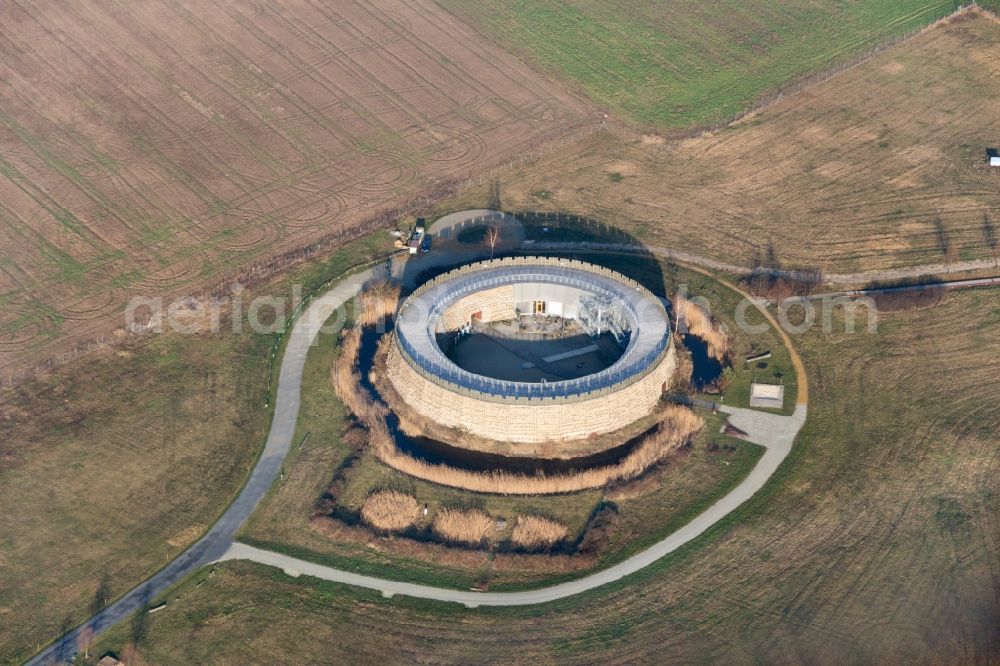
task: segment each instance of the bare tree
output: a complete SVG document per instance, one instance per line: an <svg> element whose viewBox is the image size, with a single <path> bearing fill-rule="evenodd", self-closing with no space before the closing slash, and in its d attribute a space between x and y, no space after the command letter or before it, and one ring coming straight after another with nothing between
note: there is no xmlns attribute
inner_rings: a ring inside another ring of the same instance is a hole
<svg viewBox="0 0 1000 666"><path fill-rule="evenodd" d="M766 252L766 257L764 261L765 267L768 270L775 273L781 269L781 265L777 255L777 251L773 239L769 237Z"/></svg>
<svg viewBox="0 0 1000 666"><path fill-rule="evenodd" d="M933 223L935 236L939 249L945 257L945 261L949 266L950 273L950 265L955 260L957 253L949 233L942 219L938 216Z"/></svg>
<svg viewBox="0 0 1000 666"><path fill-rule="evenodd" d="M142 593L142 603L133 616L130 625L130 633L132 658L127 661L131 662L134 661L136 651L139 645L144 641L147 636L149 627L148 621L149 617L151 592L147 586Z"/></svg>
<svg viewBox="0 0 1000 666"><path fill-rule="evenodd" d="M501 237L500 227L492 224L487 230L485 241L487 245L489 245L491 252L490 259L494 258L495 249Z"/></svg>
<svg viewBox="0 0 1000 666"><path fill-rule="evenodd" d="M672 256L667 259L667 275L669 282L665 291L667 293L674 291L676 291L678 279L678 265Z"/></svg>
<svg viewBox="0 0 1000 666"><path fill-rule="evenodd" d="M78 649L83 651L83 655L84 663L89 662L89 650L93 643L96 632L95 633L93 623L89 623L86 627L82 627L77 633L78 633L77 643Z"/></svg>
<svg viewBox="0 0 1000 666"><path fill-rule="evenodd" d="M63 620L60 626L60 630L55 653L57 663L61 663L69 661L73 656L73 647L74 647L72 627L73 627L72 618L67 615Z"/></svg>

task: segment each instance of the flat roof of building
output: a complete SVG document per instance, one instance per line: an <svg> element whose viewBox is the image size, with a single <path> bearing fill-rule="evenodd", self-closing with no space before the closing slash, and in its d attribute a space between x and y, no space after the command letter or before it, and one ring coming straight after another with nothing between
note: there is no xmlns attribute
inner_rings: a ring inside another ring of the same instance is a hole
<svg viewBox="0 0 1000 666"><path fill-rule="evenodd" d="M779 384L774 384L752 383L750 397L750 406L754 407L775 408L779 409L783 407L784 403L784 386Z"/></svg>

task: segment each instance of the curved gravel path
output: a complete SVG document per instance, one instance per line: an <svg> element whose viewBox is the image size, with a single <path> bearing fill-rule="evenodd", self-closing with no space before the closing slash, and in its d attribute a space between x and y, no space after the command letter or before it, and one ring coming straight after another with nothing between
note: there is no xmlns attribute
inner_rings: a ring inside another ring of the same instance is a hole
<svg viewBox="0 0 1000 666"><path fill-rule="evenodd" d="M399 595L463 604L468 607L533 605L576 595L616 581L648 566L698 537L750 498L763 487L791 451L795 437L806 421L808 397L808 379L804 365L787 334L766 309L758 305L759 309L781 337L789 352L797 377L796 407L792 415L786 416L728 406L720 406L720 410L728 414L730 423L747 434L746 439L765 448L765 453L745 479L728 493L682 527L647 549L613 566L568 582L538 589L513 592L478 592L435 587L385 579L349 572L235 542L220 560L242 559L277 567L294 576L303 574L322 579L380 591L387 597ZM718 280L748 299L748 294L728 281Z"/></svg>
<svg viewBox="0 0 1000 666"><path fill-rule="evenodd" d="M389 265L380 265L343 280L307 306L294 324L282 359L272 424L264 450L239 496L207 533L168 565L102 611L34 656L28 664L45 664L73 654L82 632L89 630L96 635L131 616L136 610L199 568L220 560L245 559L279 567L286 571L378 590L390 597L397 594L458 603L471 607L483 605L503 606L537 604L585 592L620 579L642 569L699 536L761 489L791 450L794 438L806 418L807 380L801 361L786 337L786 343L798 372L799 402L792 416L782 416L724 406L732 423L748 434L748 439L767 448L764 455L743 482L679 530L649 548L609 568L565 583L530 591L482 593L420 585L359 575L233 542L234 536L269 490L279 473L293 439L300 403L300 386L306 357L324 322L340 307L356 295L363 284L374 277L386 274Z"/></svg>

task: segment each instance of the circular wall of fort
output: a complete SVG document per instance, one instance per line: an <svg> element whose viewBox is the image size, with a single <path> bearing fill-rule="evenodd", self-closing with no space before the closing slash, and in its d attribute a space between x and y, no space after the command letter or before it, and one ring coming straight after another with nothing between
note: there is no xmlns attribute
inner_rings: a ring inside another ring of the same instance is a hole
<svg viewBox="0 0 1000 666"><path fill-rule="evenodd" d="M638 283L614 271L588 263L559 258L517 257L470 264L440 276L417 289L405 300L397 316L394 341L387 356L388 380L410 408L439 424L498 441L532 443L578 439L617 431L648 415L657 406L675 368L675 357L668 316L660 300ZM477 363L464 363L454 351L472 343L471 336L480 336L479 346L468 356ZM490 365L490 355L496 353L496 363Z"/></svg>

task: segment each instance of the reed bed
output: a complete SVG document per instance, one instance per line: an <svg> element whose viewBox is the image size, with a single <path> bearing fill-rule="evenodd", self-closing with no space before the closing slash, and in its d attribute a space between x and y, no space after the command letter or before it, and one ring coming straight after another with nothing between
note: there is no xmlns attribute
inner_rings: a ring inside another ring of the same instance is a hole
<svg viewBox="0 0 1000 666"><path fill-rule="evenodd" d="M544 547L550 547L566 538L568 532L565 526L555 521L537 516L524 515L518 517L512 532L511 541L517 546L530 549Z"/></svg>
<svg viewBox="0 0 1000 666"><path fill-rule="evenodd" d="M478 545L488 539L494 526L494 520L487 514L479 510L471 510L443 509L435 516L432 526L434 533L443 540L457 543L474 544Z"/></svg>
<svg viewBox="0 0 1000 666"><path fill-rule="evenodd" d="M679 295L674 295L673 304L676 315L686 328L687 332L706 341L708 354L720 362L726 361L730 352L730 341L728 335L712 322L709 315L698 304Z"/></svg>
<svg viewBox="0 0 1000 666"><path fill-rule="evenodd" d="M383 490L372 494L365 501L360 512L362 520L369 525L381 530L396 531L404 529L414 524L419 516L419 506L415 498L402 492L391 490Z"/></svg>

